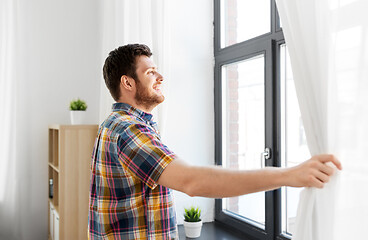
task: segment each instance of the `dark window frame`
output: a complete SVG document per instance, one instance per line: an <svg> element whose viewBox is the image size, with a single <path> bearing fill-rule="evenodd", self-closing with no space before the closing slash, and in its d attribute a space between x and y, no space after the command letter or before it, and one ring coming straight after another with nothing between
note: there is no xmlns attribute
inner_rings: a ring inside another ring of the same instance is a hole
<svg viewBox="0 0 368 240"><path fill-rule="evenodd" d="M266 166L281 166L280 152L281 148L280 143L281 143L280 102L280 45L285 44L284 36L279 24L279 17L277 12L275 0L270 0L271 8L271 13L270 32L256 37L227 47L221 48L221 0L214 0L214 51L215 59L214 77L215 126L215 161L216 165L222 165L222 82L221 69L224 65L244 60L263 53L265 61L265 146L272 149L271 159L266 160ZM291 237L282 233L281 212L281 189L266 192L265 197L265 212L266 216L265 231L250 223L228 213L222 210L222 199L216 199L215 204L215 221L216 221L231 229L235 229L242 232L250 239L270 239L287 240Z"/></svg>

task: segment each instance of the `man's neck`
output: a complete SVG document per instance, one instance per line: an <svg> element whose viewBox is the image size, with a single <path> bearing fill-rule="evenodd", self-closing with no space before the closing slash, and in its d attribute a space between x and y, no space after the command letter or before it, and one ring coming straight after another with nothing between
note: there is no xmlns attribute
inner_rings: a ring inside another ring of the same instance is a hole
<svg viewBox="0 0 368 240"><path fill-rule="evenodd" d="M151 113L152 111L156 106L149 107L145 106L142 104L137 104L136 101L131 101L123 100L124 99L117 101L117 102L129 104L131 106L144 112L152 114Z"/></svg>

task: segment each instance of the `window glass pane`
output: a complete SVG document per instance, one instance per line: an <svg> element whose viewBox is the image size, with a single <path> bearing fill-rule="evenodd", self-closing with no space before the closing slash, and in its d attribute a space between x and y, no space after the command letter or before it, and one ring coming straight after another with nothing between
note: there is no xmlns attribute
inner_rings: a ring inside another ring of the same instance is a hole
<svg viewBox="0 0 368 240"><path fill-rule="evenodd" d="M221 48L229 46L264 34L270 32L270 17L271 13L270 8L270 0L221 0Z"/></svg>
<svg viewBox="0 0 368 240"><path fill-rule="evenodd" d="M293 79L292 71L286 45L281 45L281 115L281 122L282 128L281 143L282 147L281 152L282 167L292 167L310 158L310 154L308 148L298 102ZM282 189L282 224L284 233L292 234L295 226L295 221L301 188L295 188L287 187Z"/></svg>
<svg viewBox="0 0 368 240"><path fill-rule="evenodd" d="M257 169L261 168L261 154L264 150L265 144L265 107L264 80L265 78L264 55L260 55L240 62L222 66L222 95L223 113L222 117L223 125L222 143L223 149L222 163L223 167L235 169ZM223 200L223 210L229 213L239 217L245 218L264 229L265 217L265 193L261 192L239 197L229 198Z"/></svg>

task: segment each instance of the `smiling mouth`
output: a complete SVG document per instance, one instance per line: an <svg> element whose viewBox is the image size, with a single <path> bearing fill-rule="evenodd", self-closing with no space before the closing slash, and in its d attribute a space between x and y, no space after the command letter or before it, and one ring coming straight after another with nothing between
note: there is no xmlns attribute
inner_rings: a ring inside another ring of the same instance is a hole
<svg viewBox="0 0 368 240"><path fill-rule="evenodd" d="M152 88L157 91L161 91L161 85L156 85Z"/></svg>

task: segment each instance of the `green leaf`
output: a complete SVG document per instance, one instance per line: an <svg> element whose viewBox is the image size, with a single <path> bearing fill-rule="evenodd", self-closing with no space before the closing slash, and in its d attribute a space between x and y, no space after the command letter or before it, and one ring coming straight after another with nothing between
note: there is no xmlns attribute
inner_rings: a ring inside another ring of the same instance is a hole
<svg viewBox="0 0 368 240"><path fill-rule="evenodd" d="M201 217L201 210L197 207L198 208L194 208L193 206L189 208L188 209L184 208L184 220L187 222L197 222L201 221L200 215Z"/></svg>
<svg viewBox="0 0 368 240"><path fill-rule="evenodd" d="M85 101L81 100L79 98L76 100L74 100L70 102L69 109L73 111L85 111L87 109L87 105Z"/></svg>

